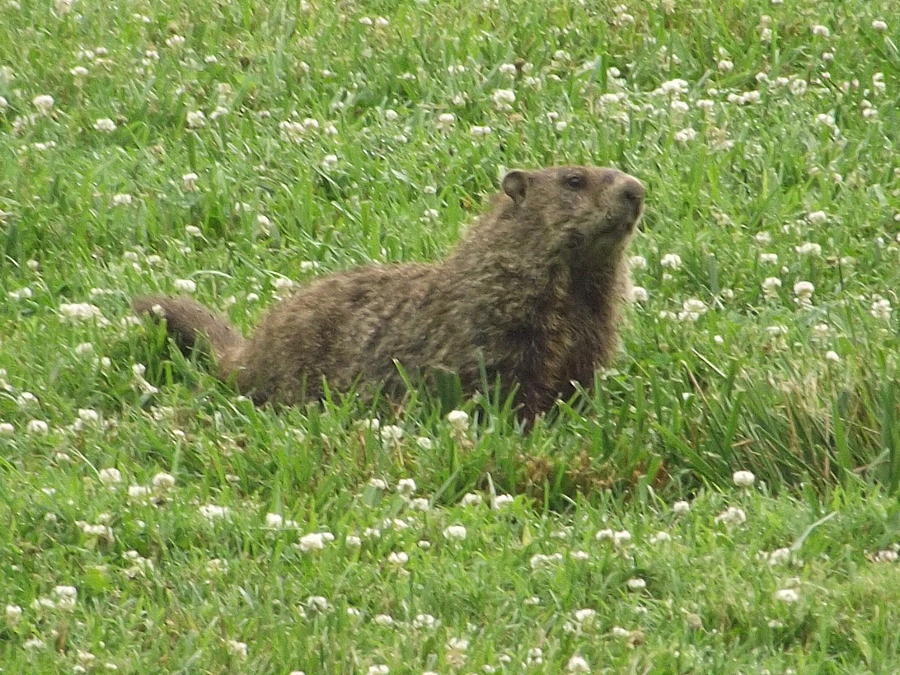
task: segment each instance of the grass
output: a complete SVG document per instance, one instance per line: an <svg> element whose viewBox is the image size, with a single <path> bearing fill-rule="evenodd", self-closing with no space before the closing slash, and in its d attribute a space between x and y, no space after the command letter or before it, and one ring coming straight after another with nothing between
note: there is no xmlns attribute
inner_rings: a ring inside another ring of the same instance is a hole
<svg viewBox="0 0 900 675"><path fill-rule="evenodd" d="M890 2L578 3L265 3L77 2L70 10L23 1L0 7L0 606L0 668L5 672L383 672L578 672L581 657L593 672L897 672L897 637L900 453L897 290L900 286L897 31ZM648 296L631 308L617 367L523 435L501 401L413 391L401 404L366 407L339 392L323 404L283 411L257 409L168 347L160 332L129 320L129 297L192 280L198 296L248 329L285 286L362 263L440 259L483 205L505 169L567 162L616 166L638 176L649 187L644 229L633 244L635 282ZM751 487L733 485L738 469L756 475ZM469 415L463 428L445 418L454 407ZM412 478L416 490L403 495L399 480ZM617 543L596 534L629 531ZM300 538L327 531L334 539Z"/></svg>

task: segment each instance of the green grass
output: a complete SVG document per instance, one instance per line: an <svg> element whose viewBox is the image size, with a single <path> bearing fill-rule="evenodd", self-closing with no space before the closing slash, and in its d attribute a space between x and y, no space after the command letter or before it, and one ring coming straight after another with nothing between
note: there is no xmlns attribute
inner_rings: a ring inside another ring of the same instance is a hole
<svg viewBox="0 0 900 675"><path fill-rule="evenodd" d="M623 2L459 2L269 3L77 2L69 13L24 0L0 6L0 245L0 606L19 606L0 618L0 672L120 671L127 672L365 673L382 663L393 673L563 672L581 655L595 672L897 672L900 532L900 358L900 188L897 25L891 2ZM449 250L507 169L565 162L616 166L637 176L649 187L644 229L633 243L634 280L649 296L630 310L622 355L584 396L565 402L525 436L499 400L447 400L427 391L370 408L337 393L323 405L280 411L257 409L170 348L161 332L129 320L129 298L150 290L174 291L179 278L196 282L196 295L247 329L275 298L278 279L306 280L363 263L438 259ZM39 606L59 585L78 588L74 608ZM67 303L92 303L102 318L72 320L60 309ZM335 537L317 552L298 549L301 535L328 531ZM175 477L174 487L128 496L162 471ZM396 443L361 422L375 417L404 431ZM469 413L469 427L456 431L445 418L453 406ZM630 531L631 541L618 545L594 536L603 529ZM417 504L396 491L403 477L415 479ZM208 503L230 509L226 518L211 521L200 512ZM793 287L802 280L815 286L809 303L799 302ZM746 523L715 522L730 507L743 509ZM737 469L756 474L751 488L732 484ZM268 512L297 522L282 529L266 526ZM699 317L678 317L692 298L703 302ZM497 89L516 92L508 108L494 102ZM515 494L513 503L492 510L493 495ZM790 559L770 565L768 554L790 547ZM46 114L32 102L40 94L54 97ZM453 524L467 528L463 541L443 534ZM105 470L115 467L122 482L104 486ZM483 495L483 505L462 505L468 492ZM579 623L575 611L597 612Z"/></svg>

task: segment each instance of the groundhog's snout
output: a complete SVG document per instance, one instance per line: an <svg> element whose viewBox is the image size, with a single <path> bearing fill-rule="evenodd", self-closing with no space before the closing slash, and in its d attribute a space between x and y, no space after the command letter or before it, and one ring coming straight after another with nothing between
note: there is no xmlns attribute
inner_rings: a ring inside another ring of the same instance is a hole
<svg viewBox="0 0 900 675"><path fill-rule="evenodd" d="M611 208L611 216L620 226L627 230L631 230L637 222L641 214L646 190L642 183L632 176L621 172L617 172L608 197Z"/></svg>

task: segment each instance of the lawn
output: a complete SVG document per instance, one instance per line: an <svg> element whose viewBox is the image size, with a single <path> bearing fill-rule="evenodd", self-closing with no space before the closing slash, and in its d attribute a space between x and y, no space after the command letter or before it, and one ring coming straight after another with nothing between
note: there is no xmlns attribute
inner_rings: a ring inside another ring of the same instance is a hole
<svg viewBox="0 0 900 675"><path fill-rule="evenodd" d="M889 0L590 1L197 2L13 0L0 5L0 609L0 672L249 673L900 673L900 310L899 24ZM149 291L192 294L249 331L261 311L302 283L355 265L441 259L483 208L506 170L566 163L617 166L648 186L643 228L630 246L634 293L615 367L597 373L596 384L523 432L515 415L491 391L472 399L415 389L403 400L366 402L337 391L322 403L282 410L257 408L208 374L204 359L177 353L158 329L131 316L130 298Z"/></svg>

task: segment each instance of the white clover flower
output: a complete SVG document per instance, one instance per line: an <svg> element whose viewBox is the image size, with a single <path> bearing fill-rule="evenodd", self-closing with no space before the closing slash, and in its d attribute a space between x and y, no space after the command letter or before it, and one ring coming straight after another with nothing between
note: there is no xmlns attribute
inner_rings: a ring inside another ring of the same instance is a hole
<svg viewBox="0 0 900 675"><path fill-rule="evenodd" d="M818 211L810 212L806 217L809 223L815 225L819 225L824 224L828 219L828 215L822 210Z"/></svg>
<svg viewBox="0 0 900 675"><path fill-rule="evenodd" d="M837 363L841 360L840 356L833 350L828 350L830 351L826 351L825 356L826 361Z"/></svg>
<svg viewBox="0 0 900 675"><path fill-rule="evenodd" d="M788 328L783 325L772 325L766 327L767 334L774 338L780 337L788 334Z"/></svg>
<svg viewBox="0 0 900 675"><path fill-rule="evenodd" d="M211 574L222 574L228 571L229 563L226 559L215 558L207 561L206 566L207 572Z"/></svg>
<svg viewBox="0 0 900 675"><path fill-rule="evenodd" d="M320 596L309 596L306 601L307 606L315 611L324 612L330 610L330 605L326 597Z"/></svg>
<svg viewBox="0 0 900 675"><path fill-rule="evenodd" d="M806 255L817 256L821 255L822 248L819 244L811 242L806 242L801 245L795 247L796 252L801 255Z"/></svg>
<svg viewBox="0 0 900 675"><path fill-rule="evenodd" d="M464 506L478 506L482 504L483 500L482 495L475 493L466 493L461 500L460 504Z"/></svg>
<svg viewBox="0 0 900 675"><path fill-rule="evenodd" d="M567 673L590 673L590 665L584 658L578 655L573 655L567 663L566 667Z"/></svg>
<svg viewBox="0 0 900 675"><path fill-rule="evenodd" d="M49 433L49 424L43 420L33 419L26 424L26 432L30 434L41 435Z"/></svg>
<svg viewBox="0 0 900 675"><path fill-rule="evenodd" d="M191 294L195 292L197 287L195 281L188 279L176 279L173 283L176 290L180 292L185 293Z"/></svg>
<svg viewBox="0 0 900 675"><path fill-rule="evenodd" d="M632 539L632 536L630 532L626 530L621 530L613 533L612 540L615 546L624 546L630 543Z"/></svg>
<svg viewBox="0 0 900 675"><path fill-rule="evenodd" d="M879 32L883 32L887 30L888 26L886 22L882 20L877 19L872 21L871 26L874 30Z"/></svg>
<svg viewBox="0 0 900 675"><path fill-rule="evenodd" d="M294 283L291 279L284 277L278 277L274 278L271 282L273 287L280 293L284 292L289 291L294 287ZM377 430L378 427L376 427L372 430Z"/></svg>
<svg viewBox="0 0 900 675"><path fill-rule="evenodd" d="M644 256L636 255L630 257L628 262L631 269L646 269L648 265L646 258Z"/></svg>
<svg viewBox="0 0 900 675"><path fill-rule="evenodd" d="M339 161L337 156L333 154L328 154L323 157L321 164L325 170L332 170L336 168Z"/></svg>
<svg viewBox="0 0 900 675"><path fill-rule="evenodd" d="M469 417L467 413L461 410L453 410L447 414L446 418L451 427L458 432L463 432L467 430L469 425Z"/></svg>
<svg viewBox="0 0 900 675"><path fill-rule="evenodd" d="M399 480L396 488L397 492L403 495L407 496L411 495L416 492L417 486L414 479L410 478L405 478Z"/></svg>
<svg viewBox="0 0 900 675"><path fill-rule="evenodd" d="M774 598L779 601L787 603L793 603L799 601L799 593L793 589L788 588L784 589L780 589L774 593Z"/></svg>
<svg viewBox="0 0 900 675"><path fill-rule="evenodd" d="M381 490L387 490L388 486L387 482L381 479L377 478L372 478L368 481L368 485L376 489Z"/></svg>
<svg viewBox="0 0 900 675"><path fill-rule="evenodd" d="M113 531L109 526L101 524L92 524L82 521L76 521L76 525L87 535L114 541L115 539Z"/></svg>
<svg viewBox="0 0 900 675"><path fill-rule="evenodd" d="M358 548L361 546L362 542L361 538L354 535L350 535L345 538L345 544L352 548Z"/></svg>
<svg viewBox="0 0 900 675"><path fill-rule="evenodd" d="M580 550L570 551L570 556L573 560L582 561L589 560L590 556L586 551Z"/></svg>
<svg viewBox="0 0 900 675"><path fill-rule="evenodd" d="M733 481L736 486L741 487L750 487L755 481L755 476L752 472L744 470L740 470L733 473Z"/></svg>
<svg viewBox="0 0 900 675"><path fill-rule="evenodd" d="M742 524L746 521L746 515L744 511L737 507L730 507L715 517L715 523L722 523L728 526L734 526Z"/></svg>
<svg viewBox="0 0 900 675"><path fill-rule="evenodd" d="M717 66L719 71L726 73L731 72L734 68L734 64L731 60L723 59L718 62Z"/></svg>
<svg viewBox="0 0 900 675"><path fill-rule="evenodd" d="M515 102L516 98L514 91L507 89L496 89L492 95L492 99L495 105L496 106L501 109L505 109L510 105Z"/></svg>
<svg viewBox="0 0 900 675"><path fill-rule="evenodd" d="M5 615L8 625L13 626L18 623L22 615L23 610L19 605L7 604L5 608Z"/></svg>
<svg viewBox="0 0 900 675"><path fill-rule="evenodd" d="M892 308L890 300L876 296L872 303L870 311L871 315L877 319L887 321L891 320Z"/></svg>
<svg viewBox="0 0 900 675"><path fill-rule="evenodd" d="M42 649L46 647L46 643L42 640L38 638L30 638L23 643L23 648L30 651L35 650Z"/></svg>
<svg viewBox="0 0 900 675"><path fill-rule="evenodd" d="M98 422L100 417L98 411L91 409L78 409L77 413L79 421L89 424L94 424Z"/></svg>
<svg viewBox="0 0 900 675"><path fill-rule="evenodd" d="M453 113L442 113L437 117L437 122L440 127L444 129L448 129L455 123L456 117Z"/></svg>
<svg viewBox="0 0 900 675"><path fill-rule="evenodd" d="M641 578L630 578L626 583L629 590L635 591L639 591L645 589L647 585L645 580Z"/></svg>
<svg viewBox="0 0 900 675"><path fill-rule="evenodd" d="M601 529L595 534L595 538L597 541L612 540L614 535L614 530L606 528L608 529Z"/></svg>
<svg viewBox="0 0 900 675"><path fill-rule="evenodd" d="M467 538L467 531L465 527L461 525L452 525L447 527L443 531L443 536L450 541L461 541Z"/></svg>
<svg viewBox="0 0 900 675"><path fill-rule="evenodd" d="M823 25L817 24L811 27L812 34L815 36L825 37L826 38L830 37L830 32L829 28Z"/></svg>
<svg viewBox="0 0 900 675"><path fill-rule="evenodd" d="M574 611L573 615L576 621L581 624L588 624L592 622L596 619L597 613L595 609L585 608Z"/></svg>
<svg viewBox="0 0 900 675"><path fill-rule="evenodd" d="M434 445L433 441L429 438L424 436L418 436L415 440L417 446L421 449L427 451L433 449Z"/></svg>
<svg viewBox="0 0 900 675"><path fill-rule="evenodd" d="M279 122L279 128L282 137L286 140L299 143L303 140L303 125L297 122L287 120Z"/></svg>
<svg viewBox="0 0 900 675"><path fill-rule="evenodd" d="M871 558L872 562L881 563L891 563L896 562L900 557L897 550L889 549L885 549L877 552Z"/></svg>
<svg viewBox="0 0 900 675"><path fill-rule="evenodd" d="M122 479L120 471L118 469L110 467L102 469L99 473L99 479L104 484L110 486L120 483Z"/></svg>
<svg viewBox="0 0 900 675"><path fill-rule="evenodd" d="M123 193L119 193L112 196L112 204L116 206L123 206L132 204L133 198L131 194Z"/></svg>
<svg viewBox="0 0 900 675"><path fill-rule="evenodd" d="M187 191L197 191L198 187L197 183L199 178L197 174L192 172L182 175L182 184L183 188Z"/></svg>
<svg viewBox="0 0 900 675"><path fill-rule="evenodd" d="M811 282L802 280L795 283L793 287L793 290L798 299L809 301L815 290L814 286Z"/></svg>
<svg viewBox="0 0 900 675"><path fill-rule="evenodd" d="M707 311L707 307L703 301L696 298L691 298L683 301L683 309L678 315L679 320L695 321L699 319L699 317Z"/></svg>
<svg viewBox="0 0 900 675"><path fill-rule="evenodd" d="M759 259L760 263L765 264L778 264L778 255L775 253L759 253Z"/></svg>
<svg viewBox="0 0 900 675"><path fill-rule="evenodd" d="M819 339L823 339L828 337L830 333L830 326L826 323L816 323L812 328L812 334L814 338Z"/></svg>
<svg viewBox="0 0 900 675"><path fill-rule="evenodd" d="M682 143L687 143L696 139L698 132L694 129L690 127L682 129L675 133L674 136L675 141Z"/></svg>
<svg viewBox="0 0 900 675"><path fill-rule="evenodd" d="M774 566L788 562L792 556L791 548L779 548L766 555L766 559L769 565Z"/></svg>
<svg viewBox="0 0 900 675"><path fill-rule="evenodd" d="M626 99L626 95L620 92L618 93L606 93L600 96L598 101L601 106L610 106L618 103Z"/></svg>
<svg viewBox="0 0 900 675"><path fill-rule="evenodd" d="M334 537L330 532L317 532L304 535L299 539L299 547L302 552L310 552L324 549L326 543L332 541Z"/></svg>
<svg viewBox="0 0 900 675"><path fill-rule="evenodd" d="M404 565L408 562L409 558L408 554L402 552L394 552L390 553L387 559L388 563L400 566Z"/></svg>
<svg viewBox="0 0 900 675"><path fill-rule="evenodd" d="M76 320L86 320L98 318L102 318L102 313L98 307L89 303L62 303L59 307L59 312L65 319Z"/></svg>
<svg viewBox="0 0 900 675"><path fill-rule="evenodd" d="M429 511L431 507L430 501L426 498L414 498L409 501L409 507L414 510L419 511Z"/></svg>
<svg viewBox="0 0 900 675"><path fill-rule="evenodd" d="M494 497L492 501L492 508L495 510L500 510L504 508L510 504L514 501L514 496L507 494L501 494Z"/></svg>
<svg viewBox="0 0 900 675"><path fill-rule="evenodd" d="M150 482L152 483L153 487L160 491L167 490L175 487L175 477L171 474L161 471L152 478Z"/></svg>
<svg viewBox="0 0 900 675"><path fill-rule="evenodd" d="M639 286L634 286L631 288L630 299L633 302L641 302L639 303L647 302L649 298L649 294L646 288Z"/></svg>
<svg viewBox="0 0 900 675"><path fill-rule="evenodd" d="M206 117L203 111L197 110L188 112L186 118L187 126L191 129L198 129L206 126Z"/></svg>
<svg viewBox="0 0 900 675"><path fill-rule="evenodd" d="M267 527L275 529L279 529L283 527L285 522L283 517L279 514L275 513L267 513L265 517L266 528Z"/></svg>
<svg viewBox="0 0 900 675"><path fill-rule="evenodd" d="M373 623L382 626L392 626L394 623L393 617L389 615L385 614L378 614L373 617Z"/></svg>
<svg viewBox="0 0 900 675"><path fill-rule="evenodd" d="M650 536L648 540L650 544L654 544L658 543L671 541L672 537L668 532L662 531L658 531Z"/></svg>
<svg viewBox="0 0 900 675"><path fill-rule="evenodd" d="M54 7L57 15L61 17L66 15L71 12L75 2L75 0L54 0Z"/></svg>
<svg viewBox="0 0 900 675"><path fill-rule="evenodd" d="M677 501L673 504L672 509L674 513L679 515L684 514L690 511L690 503L686 501Z"/></svg>
<svg viewBox="0 0 900 675"><path fill-rule="evenodd" d="M481 137L486 136L492 133L492 128L489 126L479 126L475 125L470 128L470 132L473 136L477 137Z"/></svg>
<svg viewBox="0 0 900 675"><path fill-rule="evenodd" d="M17 396L16 402L19 407L25 407L37 403L37 398L32 392L24 391Z"/></svg>
<svg viewBox="0 0 900 675"><path fill-rule="evenodd" d="M248 654L248 646L246 643L234 640L226 640L226 646L229 653L239 658L246 658Z"/></svg>
<svg viewBox="0 0 900 675"><path fill-rule="evenodd" d="M434 629L440 622L431 614L417 614L412 623L413 627L420 629Z"/></svg>
<svg viewBox="0 0 900 675"><path fill-rule="evenodd" d="M199 507L200 513L206 518L211 521L228 517L230 514L230 508L228 507L211 504L207 504Z"/></svg>
<svg viewBox="0 0 900 675"><path fill-rule="evenodd" d="M186 41L185 37L177 34L173 34L164 41L166 45L171 48L177 48L182 46Z"/></svg>
<svg viewBox="0 0 900 675"><path fill-rule="evenodd" d="M399 118L399 114L395 110L391 109L384 110L385 119L389 121L394 121Z"/></svg>
<svg viewBox="0 0 900 675"><path fill-rule="evenodd" d="M33 290L29 287L24 287L18 290L8 291L7 296L14 301L25 299L29 299L33 297Z"/></svg>
<svg viewBox="0 0 900 675"><path fill-rule="evenodd" d="M148 486L138 485L130 485L127 491L129 498L136 501L144 501L152 495L152 491Z"/></svg>
<svg viewBox="0 0 900 675"><path fill-rule="evenodd" d="M53 588L51 595L55 598L57 607L61 609L74 609L77 600L78 592L76 586L58 585Z"/></svg>
<svg viewBox="0 0 900 675"><path fill-rule="evenodd" d="M37 108L40 113L44 114L48 114L54 105L54 100L52 96L44 94L35 96L32 100L33 105Z"/></svg>
<svg viewBox="0 0 900 675"><path fill-rule="evenodd" d="M682 94L687 93L689 85L684 79L677 78L661 83L655 92L663 93Z"/></svg>
<svg viewBox="0 0 900 675"><path fill-rule="evenodd" d="M682 261L681 257L677 254L673 253L668 253L663 256L660 262L660 265L665 268L673 269L677 269L682 266Z"/></svg>
<svg viewBox="0 0 900 675"><path fill-rule="evenodd" d="M115 123L112 119L106 118L99 118L94 122L93 127L95 130L106 133L109 133L113 131L117 128Z"/></svg>
<svg viewBox="0 0 900 675"><path fill-rule="evenodd" d="M367 671L367 675L388 675L390 671L389 667L384 664L377 664L369 667Z"/></svg>
<svg viewBox="0 0 900 675"><path fill-rule="evenodd" d="M778 294L778 290L782 285L781 279L777 277L766 277L761 285L764 295L768 298L775 298Z"/></svg>
<svg viewBox="0 0 900 675"><path fill-rule="evenodd" d="M380 430L380 436L383 443L390 447L395 447L399 445L404 435L404 430L400 427L396 425L385 425Z"/></svg>

